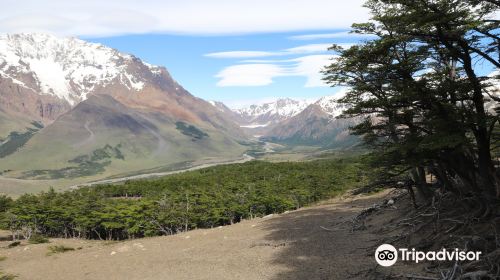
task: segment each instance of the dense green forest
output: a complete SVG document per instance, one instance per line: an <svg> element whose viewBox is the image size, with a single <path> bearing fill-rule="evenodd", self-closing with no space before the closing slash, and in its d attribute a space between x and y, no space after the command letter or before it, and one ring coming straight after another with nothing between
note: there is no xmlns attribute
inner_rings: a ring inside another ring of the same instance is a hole
<svg viewBox="0 0 500 280"><path fill-rule="evenodd" d="M160 235L167 235L196 228L207 228L234 223L244 219L292 210L317 201L335 196L350 188L364 184L369 176L360 159L329 159L306 162L294 162L272 163L256 161L241 164L225 165L188 172L152 180L130 181L120 185L101 185L59 193L52 191L35 194L26 194L15 200L5 197L0 197L0 222L2 228L10 230L16 237L30 238L35 235L43 235L53 237L74 237L111 240Z"/></svg>

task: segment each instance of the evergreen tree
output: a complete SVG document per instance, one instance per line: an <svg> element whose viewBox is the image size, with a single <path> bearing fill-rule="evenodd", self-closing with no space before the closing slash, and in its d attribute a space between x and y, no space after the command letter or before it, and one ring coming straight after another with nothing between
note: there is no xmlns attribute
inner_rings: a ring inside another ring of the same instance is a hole
<svg viewBox="0 0 500 280"><path fill-rule="evenodd" d="M326 81L333 85L343 85L350 88L341 101L349 106L343 117L364 116L366 120L353 128L353 132L363 136L366 143L375 149L378 163L384 165L388 174L409 174L424 197L430 195L425 178L425 170L434 174L445 190L462 193L471 191L481 196L500 197L500 176L491 154L491 138L499 116L485 109L485 102L498 102L498 97L492 94L492 82L498 79L495 75L484 75L484 68L496 69L500 66L499 51L499 22L490 18L500 7L493 1L437 0L368 0L365 5L373 13L372 22L352 25L355 33L376 35L376 38L345 50L335 46L331 48L341 56L325 69Z"/></svg>

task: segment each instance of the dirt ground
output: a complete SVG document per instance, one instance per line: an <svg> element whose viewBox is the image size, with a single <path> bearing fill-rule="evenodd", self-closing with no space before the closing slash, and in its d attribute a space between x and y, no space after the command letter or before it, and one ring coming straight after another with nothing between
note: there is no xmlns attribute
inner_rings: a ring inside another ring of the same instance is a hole
<svg viewBox="0 0 500 280"><path fill-rule="evenodd" d="M389 195L387 191L369 196L353 196L336 199L314 206L282 214L249 220L234 225L210 229L200 229L172 236L148 238L117 242L54 239L48 244L39 244L33 245L23 242L21 246L7 249L8 241L0 242L0 255L7 258L0 262L0 270L6 273L17 275L19 279L73 279L145 279L302 279L367 279L365 271L376 269L388 274L399 267L386 268L378 267L373 257L374 247L378 247L380 238L374 229L393 218L397 211L385 211L371 218L366 230L352 231L351 219L364 209L384 199ZM48 246L63 245L72 247L77 250L47 256Z"/></svg>

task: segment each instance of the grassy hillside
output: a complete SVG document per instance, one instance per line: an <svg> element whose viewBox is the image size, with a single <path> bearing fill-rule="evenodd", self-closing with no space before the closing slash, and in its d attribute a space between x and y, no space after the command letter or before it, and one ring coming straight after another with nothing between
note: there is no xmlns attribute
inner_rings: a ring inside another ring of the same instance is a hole
<svg viewBox="0 0 500 280"><path fill-rule="evenodd" d="M153 180L131 181L121 185L103 185L59 193L53 191L45 192L36 195L26 194L14 201L6 198L0 199L1 225L23 235L33 232L49 236L66 237L81 237L93 239L120 239L169 234L201 227L211 227L229 224L248 218L295 209L319 200L335 196L350 188L364 183L369 175L360 159L332 159L306 162L294 162L272 163L259 161L208 168L165 177Z"/></svg>
<svg viewBox="0 0 500 280"><path fill-rule="evenodd" d="M31 127L32 124L30 119L26 118L22 116L13 116L10 114L8 114L0 109L0 142L6 140L9 135L11 132L16 131L24 131L27 127Z"/></svg>
<svg viewBox="0 0 500 280"><path fill-rule="evenodd" d="M72 179L84 177L90 181L105 177L148 169L158 168L182 162L189 162L213 157L230 158L239 156L245 152L246 148L224 133L206 124L195 125L184 122L177 122L162 115L130 109L118 103L110 97L99 96L83 102L53 123L26 139L27 143L0 161L0 170L10 170L4 176L13 178L46 180L63 179Z"/></svg>
<svg viewBox="0 0 500 280"><path fill-rule="evenodd" d="M10 132L8 136L4 140L0 141L0 159L14 153L19 149L24 146L35 133L43 127L42 123L36 122L32 122L30 127L25 128L26 131L22 132L14 131Z"/></svg>

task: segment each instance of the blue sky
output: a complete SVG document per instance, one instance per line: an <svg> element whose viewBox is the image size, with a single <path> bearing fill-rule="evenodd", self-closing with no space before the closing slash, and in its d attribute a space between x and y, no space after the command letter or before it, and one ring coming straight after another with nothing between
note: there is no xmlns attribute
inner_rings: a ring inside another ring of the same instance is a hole
<svg viewBox="0 0 500 280"><path fill-rule="evenodd" d="M334 55L326 49L330 44L349 44L361 39L345 34L345 30L320 30L315 32L295 32L241 35L207 36L152 34L132 35L84 39L103 44L134 55L150 63L165 66L176 80L194 95L206 99L223 101L232 106L237 106L278 97L313 98L334 94L337 90L329 87L320 81L321 75L319 71L323 64L328 64L328 58ZM320 38L296 37L311 34L327 34L335 38Z"/></svg>
<svg viewBox="0 0 500 280"><path fill-rule="evenodd" d="M365 0L238 0L106 0L43 0L3 0L0 12L0 33L39 32L49 33L59 36L72 36L103 44L134 55L149 63L164 66L170 71L173 77L194 95L205 99L222 101L233 107L270 100L279 97L288 97L313 99L321 96L334 94L340 89L330 88L322 83L319 71L326 65L333 54L325 51L331 43L350 45L366 38L346 33L353 22L367 22L370 16L367 9L362 7ZM485 74L491 72L491 65L478 65Z"/></svg>
<svg viewBox="0 0 500 280"><path fill-rule="evenodd" d="M349 45L363 39L346 33L353 22L366 22L369 17L367 10L361 6L365 0L210 0L139 0L77 0L73 1L61 0L3 0L3 7L0 11L0 33L44 32L62 36L72 36L103 44L134 55L149 63L166 67L175 79L194 95L209 100L220 100L231 106L239 106L280 97L307 98L311 99L333 94L338 91L323 84L319 71L326 65L333 54L326 51L329 45L336 43Z"/></svg>

